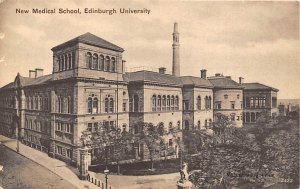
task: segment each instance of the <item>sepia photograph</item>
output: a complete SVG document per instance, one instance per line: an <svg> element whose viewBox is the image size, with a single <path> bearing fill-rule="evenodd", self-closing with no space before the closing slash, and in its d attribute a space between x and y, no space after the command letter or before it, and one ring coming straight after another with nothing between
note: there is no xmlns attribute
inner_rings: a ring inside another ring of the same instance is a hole
<svg viewBox="0 0 300 189"><path fill-rule="evenodd" d="M300 108L299 1L260 1L142 0L109 1L105 0L55 0L51 1L27 0L0 0L0 189L237 189L299 189L299 114Z"/></svg>

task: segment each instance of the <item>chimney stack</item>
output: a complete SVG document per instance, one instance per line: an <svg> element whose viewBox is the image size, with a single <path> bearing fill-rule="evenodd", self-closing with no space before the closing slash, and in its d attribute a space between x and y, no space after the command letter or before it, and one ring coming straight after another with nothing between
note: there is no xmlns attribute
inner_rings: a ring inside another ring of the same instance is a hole
<svg viewBox="0 0 300 189"><path fill-rule="evenodd" d="M160 67L159 70L160 75L161 74L165 74L166 70L166 68L164 67Z"/></svg>
<svg viewBox="0 0 300 189"><path fill-rule="evenodd" d="M206 69L202 69L201 71L200 69L201 74L201 78L204 79L206 79L207 78L206 73L207 75L207 70Z"/></svg>
<svg viewBox="0 0 300 189"><path fill-rule="evenodd" d="M43 69L39 68L36 68L35 71L35 78L42 76L43 76Z"/></svg>
<svg viewBox="0 0 300 189"><path fill-rule="evenodd" d="M179 45L180 47L179 40L178 25L175 21L174 25L173 40L172 48L173 46L173 52L172 69L172 75L176 76L180 76L180 60Z"/></svg>
<svg viewBox="0 0 300 189"><path fill-rule="evenodd" d="M36 76L36 71L34 70L29 70L29 78L35 78Z"/></svg>
<svg viewBox="0 0 300 189"><path fill-rule="evenodd" d="M239 84L243 84L244 82L244 78L243 77L239 77Z"/></svg>

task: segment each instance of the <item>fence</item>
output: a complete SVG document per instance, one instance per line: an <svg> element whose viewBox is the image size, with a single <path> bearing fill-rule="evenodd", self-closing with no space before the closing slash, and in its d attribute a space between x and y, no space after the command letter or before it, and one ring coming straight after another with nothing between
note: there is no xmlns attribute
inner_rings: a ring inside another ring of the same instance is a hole
<svg viewBox="0 0 300 189"><path fill-rule="evenodd" d="M92 172L89 171L89 175L87 177L87 181L88 181L94 184L100 188L100 189L115 189L114 187L108 184L107 183L107 188L106 187L106 183L101 180L97 178L96 179L96 174Z"/></svg>

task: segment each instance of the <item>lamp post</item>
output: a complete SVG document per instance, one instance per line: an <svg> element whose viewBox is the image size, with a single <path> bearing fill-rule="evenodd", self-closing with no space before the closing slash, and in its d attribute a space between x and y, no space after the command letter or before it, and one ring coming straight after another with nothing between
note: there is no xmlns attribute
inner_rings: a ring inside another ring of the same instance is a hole
<svg viewBox="0 0 300 189"><path fill-rule="evenodd" d="M107 168L104 170L105 178L105 183L106 189L108 189L108 178L109 170Z"/></svg>

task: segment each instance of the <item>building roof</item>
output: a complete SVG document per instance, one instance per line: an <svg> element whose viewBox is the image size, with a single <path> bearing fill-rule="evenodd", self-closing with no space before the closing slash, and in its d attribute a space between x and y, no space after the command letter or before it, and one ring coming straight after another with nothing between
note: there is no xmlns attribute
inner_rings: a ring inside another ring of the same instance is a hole
<svg viewBox="0 0 300 189"><path fill-rule="evenodd" d="M22 87L29 86L44 84L52 80L52 74L48 74L50 75L46 75L35 78L24 77L20 75L17 76L18 79L19 77L20 84ZM15 82L12 82L6 85L1 88L0 88L1 90L6 89L11 89L15 87Z"/></svg>
<svg viewBox="0 0 300 189"><path fill-rule="evenodd" d="M84 34L77 37L66 42L56 46L51 49L54 50L55 50L65 46L71 43L76 43L81 42L83 43L92 45L108 49L113 50L120 52L123 52L124 50L124 49L103 39L99 37L88 32Z"/></svg>
<svg viewBox="0 0 300 189"><path fill-rule="evenodd" d="M215 78L211 77L213 78L208 78L209 81L213 84L214 88L225 89L242 89L245 87L241 86L241 85L230 78L226 77L217 77Z"/></svg>
<svg viewBox="0 0 300 189"><path fill-rule="evenodd" d="M131 82L135 82L142 81L147 83L167 85L176 86L182 86L182 82L181 82L180 78L177 77L172 75L167 74L163 74L156 72L155 72L143 70L142 71L132 72L128 72L123 76L125 81Z"/></svg>
<svg viewBox="0 0 300 189"><path fill-rule="evenodd" d="M202 87L213 88L213 86L211 82L209 80L197 77L191 76L184 76L180 77L180 78L183 85L189 85L197 87Z"/></svg>
<svg viewBox="0 0 300 189"><path fill-rule="evenodd" d="M280 91L278 89L264 85L264 84L259 83L255 82L257 83L243 83L242 86L243 86L245 90L271 90L276 92Z"/></svg>

